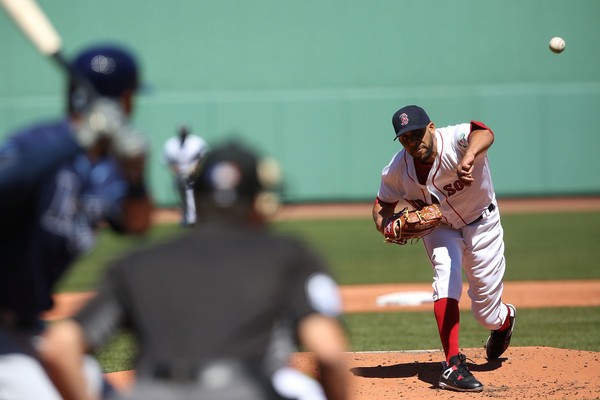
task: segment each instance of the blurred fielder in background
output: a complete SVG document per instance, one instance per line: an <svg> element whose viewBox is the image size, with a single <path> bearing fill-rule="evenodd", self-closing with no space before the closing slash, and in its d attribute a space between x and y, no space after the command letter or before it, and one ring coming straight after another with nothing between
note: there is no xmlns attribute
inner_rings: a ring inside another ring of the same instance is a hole
<svg viewBox="0 0 600 400"><path fill-rule="evenodd" d="M56 399L60 398L40 366L36 354L37 339L45 327L39 316L53 306L52 297L54 286L77 257L94 246L96 230L100 224L105 223L118 232L140 234L149 227L152 204L146 190L144 172L147 143L145 139L129 125L128 120L134 108L134 97L138 87L139 73L137 62L130 52L117 46L102 45L86 48L70 62L73 73L67 88L67 116L62 120L32 125L10 136L0 148L0 389L4 399ZM89 97L90 84L95 93Z"/></svg>
<svg viewBox="0 0 600 400"><path fill-rule="evenodd" d="M194 172L198 166L202 158L208 150L208 145L202 137L192 134L188 125L183 124L179 126L177 135L168 139L164 144L163 157L163 162L168 166L173 177L175 186L179 196L182 215L182 226L193 226L196 221L196 210L193 192L193 180Z"/></svg>
<svg viewBox="0 0 600 400"><path fill-rule="evenodd" d="M246 399L280 399L273 385L289 392L290 398L320 399L324 394L330 399L345 399L347 390L346 374L342 353L346 348L345 334L338 318L341 311L341 298L323 260L298 239L276 235L267 230L265 210L272 209L267 191L279 174L270 163L262 161L252 152L236 143L215 147L207 156L194 187L198 209L199 224L181 237L127 255L113 262L99 289L98 295L73 318L53 325L46 336L45 361L65 399L85 399L83 380L78 366L85 352L98 350L122 325L131 329L139 345L139 353L136 358L136 386L126 399ZM274 336L282 321L287 321L306 350L314 352L324 389L300 397L293 389L313 389L288 370L276 374L283 366L269 354Z"/></svg>

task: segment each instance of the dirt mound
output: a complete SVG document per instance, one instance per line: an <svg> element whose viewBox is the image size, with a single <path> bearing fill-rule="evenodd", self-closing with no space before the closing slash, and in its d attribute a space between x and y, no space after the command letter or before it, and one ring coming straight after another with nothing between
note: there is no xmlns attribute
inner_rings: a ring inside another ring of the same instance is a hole
<svg viewBox="0 0 600 400"><path fill-rule="evenodd" d="M438 350L406 352L367 352L347 353L348 375L352 400L416 399L455 399L470 396L479 398L484 397L501 399L600 399L600 353L542 347L517 347L508 349L501 359L490 361L486 360L483 349L462 349L469 359L467 363L471 371L484 385L484 392L476 394L464 394L438 389L438 382L441 371L441 361L444 357L443 352ZM135 378L132 371L108 374L107 378L118 388L126 390L133 384ZM292 364L311 375L316 373L311 353L295 353Z"/></svg>
<svg viewBox="0 0 600 400"><path fill-rule="evenodd" d="M503 399L591 399L600 397L600 380L598 372L600 368L600 353L541 347L512 347L498 360L489 361L485 359L485 351L481 349L463 349L468 358L468 367L485 386L482 394L464 394L438 389L438 382L441 371L441 360L445 359L442 351L359 353L348 353L349 372L351 379L352 399L373 400L390 398L395 399L452 399L468 396L482 396ZM306 371L314 371L310 356L298 353L295 358L295 364Z"/></svg>

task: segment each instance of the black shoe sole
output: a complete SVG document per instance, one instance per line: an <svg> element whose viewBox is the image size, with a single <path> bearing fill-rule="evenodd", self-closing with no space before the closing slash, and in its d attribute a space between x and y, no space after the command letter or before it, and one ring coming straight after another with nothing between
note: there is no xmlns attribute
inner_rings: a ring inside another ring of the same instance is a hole
<svg viewBox="0 0 600 400"><path fill-rule="evenodd" d="M439 385L440 389L455 391L462 392L479 392L483 390L483 386L478 387L474 388L462 388L454 386L439 381Z"/></svg>

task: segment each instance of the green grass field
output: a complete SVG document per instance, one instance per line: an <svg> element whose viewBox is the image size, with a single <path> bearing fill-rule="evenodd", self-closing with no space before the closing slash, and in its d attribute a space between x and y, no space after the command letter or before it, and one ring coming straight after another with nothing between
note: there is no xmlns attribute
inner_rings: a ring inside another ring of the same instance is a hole
<svg viewBox="0 0 600 400"><path fill-rule="evenodd" d="M600 212L586 212L569 215L569 230L559 229L563 215L558 213L538 214L510 214L503 216L507 265L506 280L537 280L600 279L600 270L595 263L600 257L600 246L595 242L600 236ZM420 244L401 246L383 244L380 234L376 232L370 219L349 219L345 220L310 220L278 222L273 227L283 233L297 235L311 244L330 262L333 273L341 285L357 284L431 282L430 267ZM382 350L435 349L440 347L432 312L385 312L345 315L344 319L353 351ZM514 346L546 346L574 349L600 351L600 307L527 309L519 310L518 334L513 337ZM77 263L59 285L59 291L74 291L93 290L106 262L129 249L147 245L183 232L178 225L157 225L144 238L130 238L102 231L96 249ZM122 334L101 353L100 360L107 372L130 368L134 347L128 335ZM483 346L487 332L477 324L467 311L461 314L461 345L466 348Z"/></svg>

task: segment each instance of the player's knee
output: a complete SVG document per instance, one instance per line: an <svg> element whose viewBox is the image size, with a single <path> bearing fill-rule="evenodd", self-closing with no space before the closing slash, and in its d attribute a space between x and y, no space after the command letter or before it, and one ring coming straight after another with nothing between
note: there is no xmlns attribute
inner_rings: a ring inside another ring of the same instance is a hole
<svg viewBox="0 0 600 400"><path fill-rule="evenodd" d="M474 314L476 319L480 325L486 329L492 330L497 328L497 323L491 318L489 316Z"/></svg>
<svg viewBox="0 0 600 400"><path fill-rule="evenodd" d="M493 330L498 329L501 323L498 312L488 311L481 309L477 309L473 308L472 311L475 318L480 325L486 329Z"/></svg>

